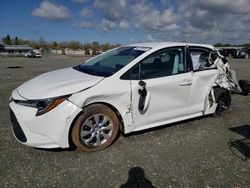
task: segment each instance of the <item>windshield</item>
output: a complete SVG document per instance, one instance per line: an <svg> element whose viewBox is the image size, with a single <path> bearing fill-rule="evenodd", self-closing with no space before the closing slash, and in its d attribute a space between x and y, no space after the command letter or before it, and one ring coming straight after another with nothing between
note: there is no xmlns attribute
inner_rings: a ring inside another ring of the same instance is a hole
<svg viewBox="0 0 250 188"><path fill-rule="evenodd" d="M141 47L134 47L128 46L130 47L121 47L100 55L82 64L75 67L74 68L82 72L93 75L98 76L102 76L107 77L112 75L128 64L133 60L151 48Z"/></svg>

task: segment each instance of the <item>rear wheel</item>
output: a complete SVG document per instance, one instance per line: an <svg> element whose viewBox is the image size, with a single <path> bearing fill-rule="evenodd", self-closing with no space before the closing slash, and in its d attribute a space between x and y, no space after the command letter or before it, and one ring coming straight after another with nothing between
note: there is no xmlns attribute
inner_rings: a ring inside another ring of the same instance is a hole
<svg viewBox="0 0 250 188"><path fill-rule="evenodd" d="M115 113L108 107L104 105L100 104L95 104L85 108L83 114L81 114L75 123L71 133L72 140L79 150L88 152L101 150L107 147L113 143L117 136L119 131L119 121Z"/></svg>
<svg viewBox="0 0 250 188"><path fill-rule="evenodd" d="M220 88L216 88L215 91L215 99L217 103L218 104L214 115L217 116L222 116L224 112L228 109L229 109L229 108L231 104L231 97L228 91L224 89Z"/></svg>

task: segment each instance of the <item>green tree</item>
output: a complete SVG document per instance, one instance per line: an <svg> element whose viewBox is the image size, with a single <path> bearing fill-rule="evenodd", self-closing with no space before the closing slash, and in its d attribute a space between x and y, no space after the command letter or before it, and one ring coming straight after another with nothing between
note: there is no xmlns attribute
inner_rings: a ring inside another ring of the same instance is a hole
<svg viewBox="0 0 250 188"><path fill-rule="evenodd" d="M68 48L68 42L58 42L60 43L56 42L58 46L58 49L63 49Z"/></svg>
<svg viewBox="0 0 250 188"><path fill-rule="evenodd" d="M92 41L91 49L95 51L96 51L100 50L100 46L98 42L94 41L93 43Z"/></svg>
<svg viewBox="0 0 250 188"><path fill-rule="evenodd" d="M106 44L102 44L102 46L101 46L103 51L107 51L107 50L111 49L111 45L108 43L104 43Z"/></svg>
<svg viewBox="0 0 250 188"><path fill-rule="evenodd" d="M53 50L54 49L58 49L58 47L59 47L57 42L55 40L52 45Z"/></svg>
<svg viewBox="0 0 250 188"><path fill-rule="evenodd" d="M29 45L34 49L39 49L40 47L39 43L37 42L39 41L29 41Z"/></svg>
<svg viewBox="0 0 250 188"><path fill-rule="evenodd" d="M2 38L2 42L6 45L11 45L11 39L9 35L5 36L7 37Z"/></svg>
<svg viewBox="0 0 250 188"><path fill-rule="evenodd" d="M40 37L38 41L39 48L45 48L46 47L46 43L44 39L41 37Z"/></svg>
<svg viewBox="0 0 250 188"><path fill-rule="evenodd" d="M91 48L91 44L89 43L84 43L83 46L82 46L85 51L90 49Z"/></svg>
<svg viewBox="0 0 250 188"><path fill-rule="evenodd" d="M20 45L20 42L17 36L16 36L14 40L14 44L16 45Z"/></svg>
<svg viewBox="0 0 250 188"><path fill-rule="evenodd" d="M81 47L81 46L80 42L76 41L71 41L70 43L69 41L68 48L75 50L82 48Z"/></svg>

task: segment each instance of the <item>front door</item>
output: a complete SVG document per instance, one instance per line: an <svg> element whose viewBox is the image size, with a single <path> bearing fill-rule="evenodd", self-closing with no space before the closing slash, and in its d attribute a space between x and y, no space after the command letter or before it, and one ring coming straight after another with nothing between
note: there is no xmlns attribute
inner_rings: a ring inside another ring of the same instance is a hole
<svg viewBox="0 0 250 188"><path fill-rule="evenodd" d="M168 48L149 56L139 63L131 72L131 93L132 99L131 103L132 108L133 122L135 130L139 130L161 125L172 119L187 115L188 109L188 105L189 93L192 82L192 73L185 70L185 55L183 46L176 48Z"/></svg>

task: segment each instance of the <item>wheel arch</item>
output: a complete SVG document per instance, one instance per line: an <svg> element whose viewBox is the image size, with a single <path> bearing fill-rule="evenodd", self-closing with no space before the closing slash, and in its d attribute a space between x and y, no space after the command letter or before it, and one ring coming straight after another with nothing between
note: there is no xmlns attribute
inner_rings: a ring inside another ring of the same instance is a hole
<svg viewBox="0 0 250 188"><path fill-rule="evenodd" d="M119 125L119 129L123 134L124 130L124 122L122 117L118 109L114 106L109 103L103 102L94 102L96 103L92 103L86 106L86 107L92 105L97 104L101 104L107 106L116 114L120 124Z"/></svg>
<svg viewBox="0 0 250 188"><path fill-rule="evenodd" d="M71 136L72 130L76 121L79 117L81 115L84 113L84 109L89 106L97 104L101 104L106 106L110 108L116 115L119 121L119 129L123 134L124 132L124 122L122 117L119 111L112 105L108 103L104 102L93 102L95 103L91 103L83 107L82 109L77 115L72 122L69 129L68 135L68 139L69 147L71 148L75 148L75 144L74 144L72 139Z"/></svg>
<svg viewBox="0 0 250 188"><path fill-rule="evenodd" d="M224 88L218 86L214 86L216 87L213 87L215 98L218 97L219 94L224 93L226 93L230 98L230 91Z"/></svg>
<svg viewBox="0 0 250 188"><path fill-rule="evenodd" d="M224 98L224 102L226 99L226 103L223 104L227 104L226 105L223 110L224 111L219 110L218 112L219 107L218 109L219 106L218 107L217 105L216 110L214 114L213 115L214 117L218 117L222 116L225 111L231 106L232 99L231 96L231 92L228 90L224 88L219 87L215 87L214 90L214 94L215 102L219 105L219 97L220 98L221 98L223 94Z"/></svg>

